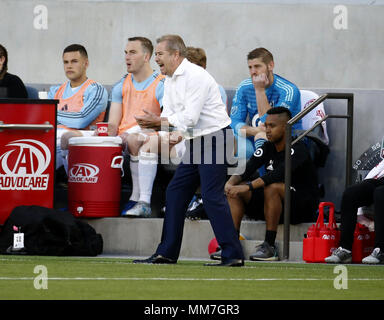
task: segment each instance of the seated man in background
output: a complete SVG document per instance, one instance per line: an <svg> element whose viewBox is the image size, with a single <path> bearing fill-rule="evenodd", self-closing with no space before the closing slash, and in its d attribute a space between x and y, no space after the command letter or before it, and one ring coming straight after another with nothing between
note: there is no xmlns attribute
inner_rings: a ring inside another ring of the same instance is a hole
<svg viewBox="0 0 384 320"><path fill-rule="evenodd" d="M231 110L230 115L232 121L231 126L233 128L238 144L238 156L249 158L266 140L264 124L267 110L275 106L282 106L288 108L293 116L301 111L300 91L294 84L278 75L273 73L274 67L273 55L266 48L258 48L253 50L248 54L247 58L250 77L241 82L235 93ZM300 119L293 127L293 131L302 129L302 123ZM246 122L248 117L249 122Z"/></svg>
<svg viewBox="0 0 384 320"><path fill-rule="evenodd" d="M361 263L370 264L380 264L384 263L384 159L375 167L363 181L357 184L350 186L343 192L341 206L341 222L340 227L341 231L340 240L340 245L338 249L334 250L331 256L325 258L325 262L330 263L352 263L352 249L356 224L358 219L357 212L360 207L374 205L374 223L375 239L374 248L371 254L363 259Z"/></svg>
<svg viewBox="0 0 384 320"><path fill-rule="evenodd" d="M187 60L205 69L206 69L207 63L207 57L205 52L204 49L200 48L192 47L187 47L186 56ZM218 84L222 100L227 107L227 96L224 88L219 84Z"/></svg>
<svg viewBox="0 0 384 320"><path fill-rule="evenodd" d="M284 175L285 169L285 129L287 121L292 117L290 111L284 107L275 107L268 110L265 123L267 142L257 149L247 163L245 172L241 175L233 175L226 183L225 190L236 230L240 232L241 219L246 214L257 219L265 218L266 226L265 241L256 248L256 252L250 256L251 260L271 261L278 260L278 256L275 244L278 224L282 222L283 205L285 193ZM319 201L319 191L317 181L317 174L315 166L304 143L300 141L293 145L291 150L292 160L291 207L291 224L314 221ZM267 172L256 179L257 171L264 164ZM215 255L220 257L220 251Z"/></svg>
<svg viewBox="0 0 384 320"><path fill-rule="evenodd" d="M146 152L140 150L147 135L138 125L134 116L144 115L143 108L157 115L160 115L162 105L164 76L153 70L150 64L150 60L153 52L153 45L149 39L142 37L134 37L129 38L125 49L125 60L128 73L112 88L112 96L108 124L108 131L109 135L118 135L122 138L125 149L130 154L130 168L132 180L132 192L129 200L122 212L122 216L133 217L149 217L151 214L151 198L153 185L157 172L158 153Z"/></svg>
<svg viewBox="0 0 384 320"><path fill-rule="evenodd" d="M69 138L75 136L81 136L86 133L79 130L82 129L86 130L100 121L103 121L108 101L108 97L107 90L100 84L88 78L86 72L89 65L88 55L86 50L82 45L76 44L72 44L65 48L62 56L65 74L69 80L61 85L51 87L48 94L48 99L59 99L57 115L57 125L58 123L56 150L56 169L63 165L67 172L67 162L65 158L67 153L68 143ZM91 132L85 135L93 134L93 130Z"/></svg>
<svg viewBox="0 0 384 320"><path fill-rule="evenodd" d="M8 73L8 53L5 47L0 44L0 98L28 98L27 90L22 80L16 75Z"/></svg>

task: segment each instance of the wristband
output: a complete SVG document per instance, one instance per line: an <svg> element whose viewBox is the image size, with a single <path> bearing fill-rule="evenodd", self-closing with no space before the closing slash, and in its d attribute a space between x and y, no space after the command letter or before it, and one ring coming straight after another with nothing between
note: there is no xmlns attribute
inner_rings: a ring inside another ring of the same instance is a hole
<svg viewBox="0 0 384 320"><path fill-rule="evenodd" d="M246 183L248 186L250 191L252 191L256 188L254 188L251 181L249 181Z"/></svg>

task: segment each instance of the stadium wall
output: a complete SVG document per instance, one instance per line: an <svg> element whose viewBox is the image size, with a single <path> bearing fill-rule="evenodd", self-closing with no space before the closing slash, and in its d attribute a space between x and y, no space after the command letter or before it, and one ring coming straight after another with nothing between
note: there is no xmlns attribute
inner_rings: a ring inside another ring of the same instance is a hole
<svg viewBox="0 0 384 320"><path fill-rule="evenodd" d="M206 50L208 58L208 71L225 87L236 87L248 74L246 62L246 54L256 47L263 46L271 50L275 57L276 72L296 83L299 87L384 89L382 56L384 21L384 5L377 5L378 1L368 1L374 5L348 2L342 5L314 1L307 3L289 1L285 4L262 1L158 1L32 0L1 0L0 5L1 18L0 23L1 42L9 51L9 71L18 75L27 83L58 83L64 80L61 58L63 48L72 43L83 43L89 52L90 60L89 76L104 84L113 84L121 77L125 70L123 49L129 36L143 35L153 40L166 33L177 33L183 37L187 45L202 47Z"/></svg>

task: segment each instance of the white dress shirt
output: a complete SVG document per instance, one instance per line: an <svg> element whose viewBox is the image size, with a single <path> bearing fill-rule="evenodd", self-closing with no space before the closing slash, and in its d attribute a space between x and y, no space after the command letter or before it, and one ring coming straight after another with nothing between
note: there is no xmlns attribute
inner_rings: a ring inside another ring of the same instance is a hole
<svg viewBox="0 0 384 320"><path fill-rule="evenodd" d="M172 77L166 76L164 85L163 108L162 117L167 117L169 123L184 134L184 138L189 139L215 132L228 126L231 122L230 118L227 113L226 107L222 101L218 85L212 76L204 69L190 62L185 58L175 71Z"/></svg>

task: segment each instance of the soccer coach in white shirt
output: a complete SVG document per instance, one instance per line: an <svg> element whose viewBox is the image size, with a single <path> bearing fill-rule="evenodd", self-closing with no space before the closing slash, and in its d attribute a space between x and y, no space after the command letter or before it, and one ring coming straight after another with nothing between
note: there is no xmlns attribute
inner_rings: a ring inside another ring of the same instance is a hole
<svg viewBox="0 0 384 320"><path fill-rule="evenodd" d="M188 61L185 57L186 47L181 37L176 35L165 35L158 39L155 51L155 59L166 79L164 84L163 111L161 118L151 113L136 118L141 128L150 128L158 130L162 127L167 126L181 133L186 140L186 152L173 177L167 188L166 195L166 209L163 226L161 241L155 253L147 259L132 261L136 263L176 263L179 256L182 240L185 215L188 206L198 186L201 185L201 192L205 209L217 240L222 250L222 263L206 265L233 266L244 266L244 256L237 232L235 230L228 203L224 194L224 186L226 181L227 169L225 158L226 139L229 145L233 145L233 136L229 125L231 121L221 98L218 86L212 76L204 69Z"/></svg>

